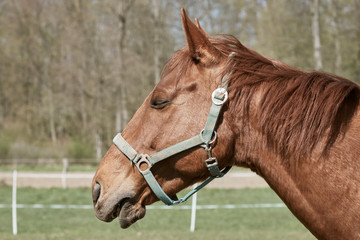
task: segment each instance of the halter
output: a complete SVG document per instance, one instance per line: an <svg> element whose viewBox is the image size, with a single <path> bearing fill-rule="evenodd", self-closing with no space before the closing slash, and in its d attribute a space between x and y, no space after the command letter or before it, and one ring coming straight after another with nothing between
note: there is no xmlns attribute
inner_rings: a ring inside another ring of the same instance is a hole
<svg viewBox="0 0 360 240"><path fill-rule="evenodd" d="M221 178L229 171L231 167L226 167L222 170L219 169L217 159L211 155L212 145L215 142L217 135L215 130L217 121L223 105L228 100L228 93L226 90L226 75L224 75L217 89L214 90L211 97L212 101L212 105L204 129L197 135L150 155L138 153L131 146L119 133L114 137L113 141L117 148L130 160L131 165L135 165L146 181L156 196L167 205L176 205L185 201L194 194L216 178ZM173 200L165 193L150 170L153 165L170 157L184 151L197 146L203 147L209 158L205 160L205 164L211 176L202 183L187 194L182 198ZM147 168L143 170L139 167L146 164ZM229 58L234 54L232 53L229 56Z"/></svg>

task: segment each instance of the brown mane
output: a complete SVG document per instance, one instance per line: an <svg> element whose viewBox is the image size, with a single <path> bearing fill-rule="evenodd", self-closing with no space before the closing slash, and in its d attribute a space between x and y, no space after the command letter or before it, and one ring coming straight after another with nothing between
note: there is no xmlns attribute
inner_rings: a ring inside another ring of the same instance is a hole
<svg viewBox="0 0 360 240"><path fill-rule="evenodd" d="M222 35L212 39L213 44L225 55L235 52L223 73L231 73L229 77L229 93L234 91L235 98L230 101L235 101L238 108L232 110L237 111L242 110L248 117L251 98L261 85L262 96L257 114L262 132L266 137L268 146L273 151L280 154L285 158L292 154L297 159L312 152L317 144L322 138L327 137L323 151L324 155L340 135L345 133L352 118L358 108L360 96L360 89L358 85L344 78L320 72L313 72L307 73L277 61L266 58L242 45L236 38L228 35Z"/></svg>
<svg viewBox="0 0 360 240"><path fill-rule="evenodd" d="M278 61L264 57L240 43L235 37L228 35L218 35L209 39L212 43L224 56L228 56L232 52L236 53L230 59L223 73L229 73L229 93L234 92L232 101L236 102L237 109L231 109L237 112L241 110L243 114L248 117L251 98L261 85L263 92L258 115L262 132L266 137L268 146L271 150L285 158L291 153L296 158L310 154L322 139L327 136L323 151L324 155L340 135L345 133L349 123L358 108L360 96L360 89L358 85L346 79L333 75L321 72L305 72ZM163 75L177 68L177 79L180 79L193 62L188 56L188 50L186 47L176 52L164 67Z"/></svg>

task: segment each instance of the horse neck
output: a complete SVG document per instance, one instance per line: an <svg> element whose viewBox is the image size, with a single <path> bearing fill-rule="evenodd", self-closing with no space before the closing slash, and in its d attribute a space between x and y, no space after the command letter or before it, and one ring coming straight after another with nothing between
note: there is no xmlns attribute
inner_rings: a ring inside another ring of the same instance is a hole
<svg viewBox="0 0 360 240"><path fill-rule="evenodd" d="M299 159L290 156L286 159L279 154L269 150L266 138L257 125L257 111L261 92L260 88L251 100L248 116L241 115L233 118L237 119L236 126L232 127L236 130L235 165L250 168L265 179L269 185L279 196L298 219L318 238L332 239L336 236L340 236L344 239L350 239L360 233L353 230L350 226L360 226L360 216L354 217L345 215L351 205L353 211L360 211L360 175L355 171L360 168L360 163L357 159L360 154L360 115L360 111L355 115L346 134L343 138L339 137L327 155L323 157L321 149L324 145L320 144L314 149L312 154ZM339 201L339 197L347 196L349 191L357 193L344 200ZM342 219L341 227L335 219ZM244 116L249 121L243 121Z"/></svg>

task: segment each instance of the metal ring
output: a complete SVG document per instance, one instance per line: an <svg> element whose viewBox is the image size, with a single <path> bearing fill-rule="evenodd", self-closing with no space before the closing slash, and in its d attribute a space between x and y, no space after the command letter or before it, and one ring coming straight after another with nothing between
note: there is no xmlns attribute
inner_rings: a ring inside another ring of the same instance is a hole
<svg viewBox="0 0 360 240"><path fill-rule="evenodd" d="M148 155L146 154L141 154L141 158L140 159L136 164L136 166L141 174L143 174L143 175L149 172L152 165L150 161L148 159ZM141 170L140 165L144 163L147 164L147 170L146 168L143 172L143 170Z"/></svg>
<svg viewBox="0 0 360 240"><path fill-rule="evenodd" d="M212 144L216 141L217 137L217 132L215 130L213 131L214 137L208 141L205 141L203 137L203 133L205 129L203 129L200 133L201 138L205 144L211 145Z"/></svg>
<svg viewBox="0 0 360 240"><path fill-rule="evenodd" d="M225 88L218 88L214 90L212 94L212 102L216 105L221 105L225 103L227 101L228 97L228 93ZM216 95L222 95L224 96L222 100L217 98L216 99Z"/></svg>
<svg viewBox="0 0 360 240"><path fill-rule="evenodd" d="M217 137L217 133L214 129L213 134L214 132L214 137L211 139L210 140L208 143L210 145L214 143L216 141Z"/></svg>

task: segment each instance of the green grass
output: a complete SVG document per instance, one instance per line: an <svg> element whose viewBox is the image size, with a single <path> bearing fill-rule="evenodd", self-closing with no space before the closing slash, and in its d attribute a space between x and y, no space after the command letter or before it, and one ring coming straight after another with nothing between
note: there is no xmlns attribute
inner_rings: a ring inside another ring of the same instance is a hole
<svg viewBox="0 0 360 240"><path fill-rule="evenodd" d="M287 208L255 208L251 209L233 209L197 210L196 230L193 234L189 232L190 220L190 210L147 210L146 217L128 229L120 229L119 224L116 220L111 223L104 223L96 219L92 210L74 209L18 209L18 236L12 236L11 219L11 209L0 209L0 239L18 239L22 240L29 239L100 239L104 240L111 239L155 239L159 240L178 239L256 239L316 239L294 217ZM25 204L91 204L91 190L86 188L78 189L46 189L18 188L18 203ZM205 189L198 193L198 204L234 204L257 203L281 203L280 199L269 189L253 189L231 190ZM0 204L11 204L11 187L0 187ZM190 201L184 204L191 204Z"/></svg>

